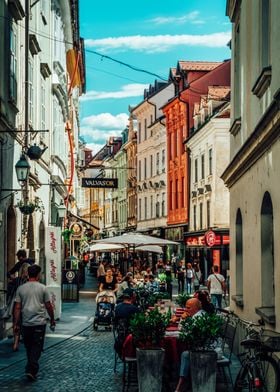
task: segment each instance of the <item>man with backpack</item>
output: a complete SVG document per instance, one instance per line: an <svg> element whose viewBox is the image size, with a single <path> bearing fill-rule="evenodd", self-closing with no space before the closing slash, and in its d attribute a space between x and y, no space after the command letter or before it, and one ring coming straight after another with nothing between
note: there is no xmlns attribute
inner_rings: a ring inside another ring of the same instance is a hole
<svg viewBox="0 0 280 392"><path fill-rule="evenodd" d="M218 265L214 265L213 268L213 272L212 274L208 276L207 282L207 286L210 293L211 299L211 301L215 307L216 308L222 308L222 296L225 291L226 287L225 283L225 279L223 275L219 274L219 269Z"/></svg>

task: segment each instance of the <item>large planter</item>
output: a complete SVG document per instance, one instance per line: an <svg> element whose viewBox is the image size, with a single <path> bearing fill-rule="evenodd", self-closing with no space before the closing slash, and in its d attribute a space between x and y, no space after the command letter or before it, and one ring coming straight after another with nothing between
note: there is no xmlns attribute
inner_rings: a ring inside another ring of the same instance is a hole
<svg viewBox="0 0 280 392"><path fill-rule="evenodd" d="M216 392L216 371L217 355L215 351L198 351L196 352L194 351L190 353L190 366L191 370L192 390L194 392Z"/></svg>
<svg viewBox="0 0 280 392"><path fill-rule="evenodd" d="M163 367L164 357L165 350L161 348L153 349L142 349L136 348L137 365L138 383L139 392L160 392L162 388Z"/></svg>

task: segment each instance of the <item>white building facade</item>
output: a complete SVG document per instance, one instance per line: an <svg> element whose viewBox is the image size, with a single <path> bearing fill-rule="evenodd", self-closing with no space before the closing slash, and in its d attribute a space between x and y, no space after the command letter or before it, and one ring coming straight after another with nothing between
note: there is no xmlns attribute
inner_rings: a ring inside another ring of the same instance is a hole
<svg viewBox="0 0 280 392"><path fill-rule="evenodd" d="M280 143L279 139L280 119L279 109L280 65L280 43L279 39L280 29L279 21L280 13L280 4L278 0L262 1L238 1L227 0L227 13L232 23L232 101L230 155L230 163L222 176L230 191L230 214L231 250L230 255L232 306L233 310L247 319L255 321L261 318L270 329L274 327L280 332L280 245L278 240L280 233L279 173L280 167Z"/></svg>

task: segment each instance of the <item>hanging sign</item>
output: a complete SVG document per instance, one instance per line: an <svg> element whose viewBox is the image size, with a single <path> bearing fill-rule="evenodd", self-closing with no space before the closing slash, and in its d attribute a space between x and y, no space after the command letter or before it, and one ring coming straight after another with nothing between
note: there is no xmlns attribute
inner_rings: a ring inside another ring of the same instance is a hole
<svg viewBox="0 0 280 392"><path fill-rule="evenodd" d="M214 231L210 230L205 233L205 242L207 246L211 247L215 245L216 239L216 233L215 235Z"/></svg>
<svg viewBox="0 0 280 392"><path fill-rule="evenodd" d="M93 188L118 188L118 179L116 178L82 178L82 187Z"/></svg>

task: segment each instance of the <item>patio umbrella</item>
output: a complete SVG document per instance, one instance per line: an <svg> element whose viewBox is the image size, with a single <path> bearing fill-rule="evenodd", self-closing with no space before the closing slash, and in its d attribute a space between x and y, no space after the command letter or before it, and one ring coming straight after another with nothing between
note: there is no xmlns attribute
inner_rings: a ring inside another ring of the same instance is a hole
<svg viewBox="0 0 280 392"><path fill-rule="evenodd" d="M89 251L95 252L96 251L113 251L122 249L126 248L124 246L119 244L100 243L96 243L94 244L89 246Z"/></svg>
<svg viewBox="0 0 280 392"><path fill-rule="evenodd" d="M148 245L144 246L138 246L134 249L137 251L149 252L156 253L163 253L163 250L161 246L157 245Z"/></svg>
<svg viewBox="0 0 280 392"><path fill-rule="evenodd" d="M130 233L125 233L119 236L109 237L101 240L97 240L96 243L103 243L120 244L125 246L128 248L132 247L134 254L138 246L158 245L160 246L175 245L179 245L179 243L172 241L160 238L142 234L135 232L128 232ZM133 263L133 276L134 274L134 261Z"/></svg>
<svg viewBox="0 0 280 392"><path fill-rule="evenodd" d="M97 243L103 243L120 244L128 247L131 246L135 248L135 247L139 246L154 245L164 246L171 245L179 245L179 243L177 242L172 241L160 238L142 234L140 233L135 232L131 232L129 233L125 233L119 236L110 237L100 240L94 241Z"/></svg>

